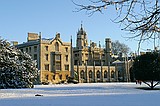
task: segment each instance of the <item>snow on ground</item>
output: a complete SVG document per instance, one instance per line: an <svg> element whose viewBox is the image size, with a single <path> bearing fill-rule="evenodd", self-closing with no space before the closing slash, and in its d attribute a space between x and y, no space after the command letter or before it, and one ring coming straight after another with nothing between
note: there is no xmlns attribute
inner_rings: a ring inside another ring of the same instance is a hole
<svg viewBox="0 0 160 106"><path fill-rule="evenodd" d="M135 89L138 87L145 87L145 85L137 85L134 83L92 83L90 84L87 83L83 84L79 84L49 85L36 85L35 88L31 89L0 89L0 106L159 106L160 104L159 100L160 96L160 90L147 90ZM37 94L44 95L42 96L34 96Z"/></svg>

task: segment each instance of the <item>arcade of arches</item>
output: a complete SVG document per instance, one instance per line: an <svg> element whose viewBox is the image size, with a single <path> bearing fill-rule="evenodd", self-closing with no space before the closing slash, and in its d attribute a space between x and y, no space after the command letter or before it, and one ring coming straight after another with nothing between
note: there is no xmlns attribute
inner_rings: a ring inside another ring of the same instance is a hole
<svg viewBox="0 0 160 106"><path fill-rule="evenodd" d="M96 82L104 82L117 81L117 77L118 73L115 71L115 67L114 66L110 66L110 70L108 70L108 66L102 66L104 67L98 66L93 66L95 67L91 66L86 66L88 67L84 66L82 66L76 67L75 65L74 70L75 74L76 73L75 75L77 76L75 76L77 80L81 83L85 83L85 82L89 83Z"/></svg>

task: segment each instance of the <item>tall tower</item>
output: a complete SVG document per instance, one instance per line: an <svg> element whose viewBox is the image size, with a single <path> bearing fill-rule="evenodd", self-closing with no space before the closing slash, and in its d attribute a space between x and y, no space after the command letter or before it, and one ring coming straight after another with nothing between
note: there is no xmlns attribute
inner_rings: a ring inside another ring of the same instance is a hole
<svg viewBox="0 0 160 106"><path fill-rule="evenodd" d="M109 64L111 60L111 39L110 38L106 38L105 41L105 51L106 49L105 56L105 61L106 65L110 65Z"/></svg>
<svg viewBox="0 0 160 106"><path fill-rule="evenodd" d="M76 47L79 47L77 48L82 49L84 47L88 46L87 35L82 26L82 23L81 26L80 30L78 30L77 35Z"/></svg>
<svg viewBox="0 0 160 106"><path fill-rule="evenodd" d="M105 60L106 64L108 67L108 81L110 82L111 81L111 77L110 70L111 72L110 68L111 56L111 39L110 38L106 38L105 41L105 50L106 48L105 56Z"/></svg>

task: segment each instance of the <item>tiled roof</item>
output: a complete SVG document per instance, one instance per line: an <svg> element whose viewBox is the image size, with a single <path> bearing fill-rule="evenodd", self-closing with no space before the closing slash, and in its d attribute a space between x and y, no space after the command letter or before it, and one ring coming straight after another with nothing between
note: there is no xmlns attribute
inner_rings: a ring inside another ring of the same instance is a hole
<svg viewBox="0 0 160 106"><path fill-rule="evenodd" d="M27 42L20 44L16 45L15 47L19 48L24 47L36 45L40 44L39 43L38 41L29 41L31 42Z"/></svg>

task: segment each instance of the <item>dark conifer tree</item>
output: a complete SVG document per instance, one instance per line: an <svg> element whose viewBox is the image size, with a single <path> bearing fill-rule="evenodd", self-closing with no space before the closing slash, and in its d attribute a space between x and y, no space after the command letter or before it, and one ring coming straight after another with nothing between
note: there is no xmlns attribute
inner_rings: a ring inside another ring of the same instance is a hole
<svg viewBox="0 0 160 106"><path fill-rule="evenodd" d="M136 58L133 65L133 69L135 76L136 80L139 82L141 81L148 85L151 89L155 89L153 88L160 83L160 54L156 52L149 52L151 53L147 53Z"/></svg>

